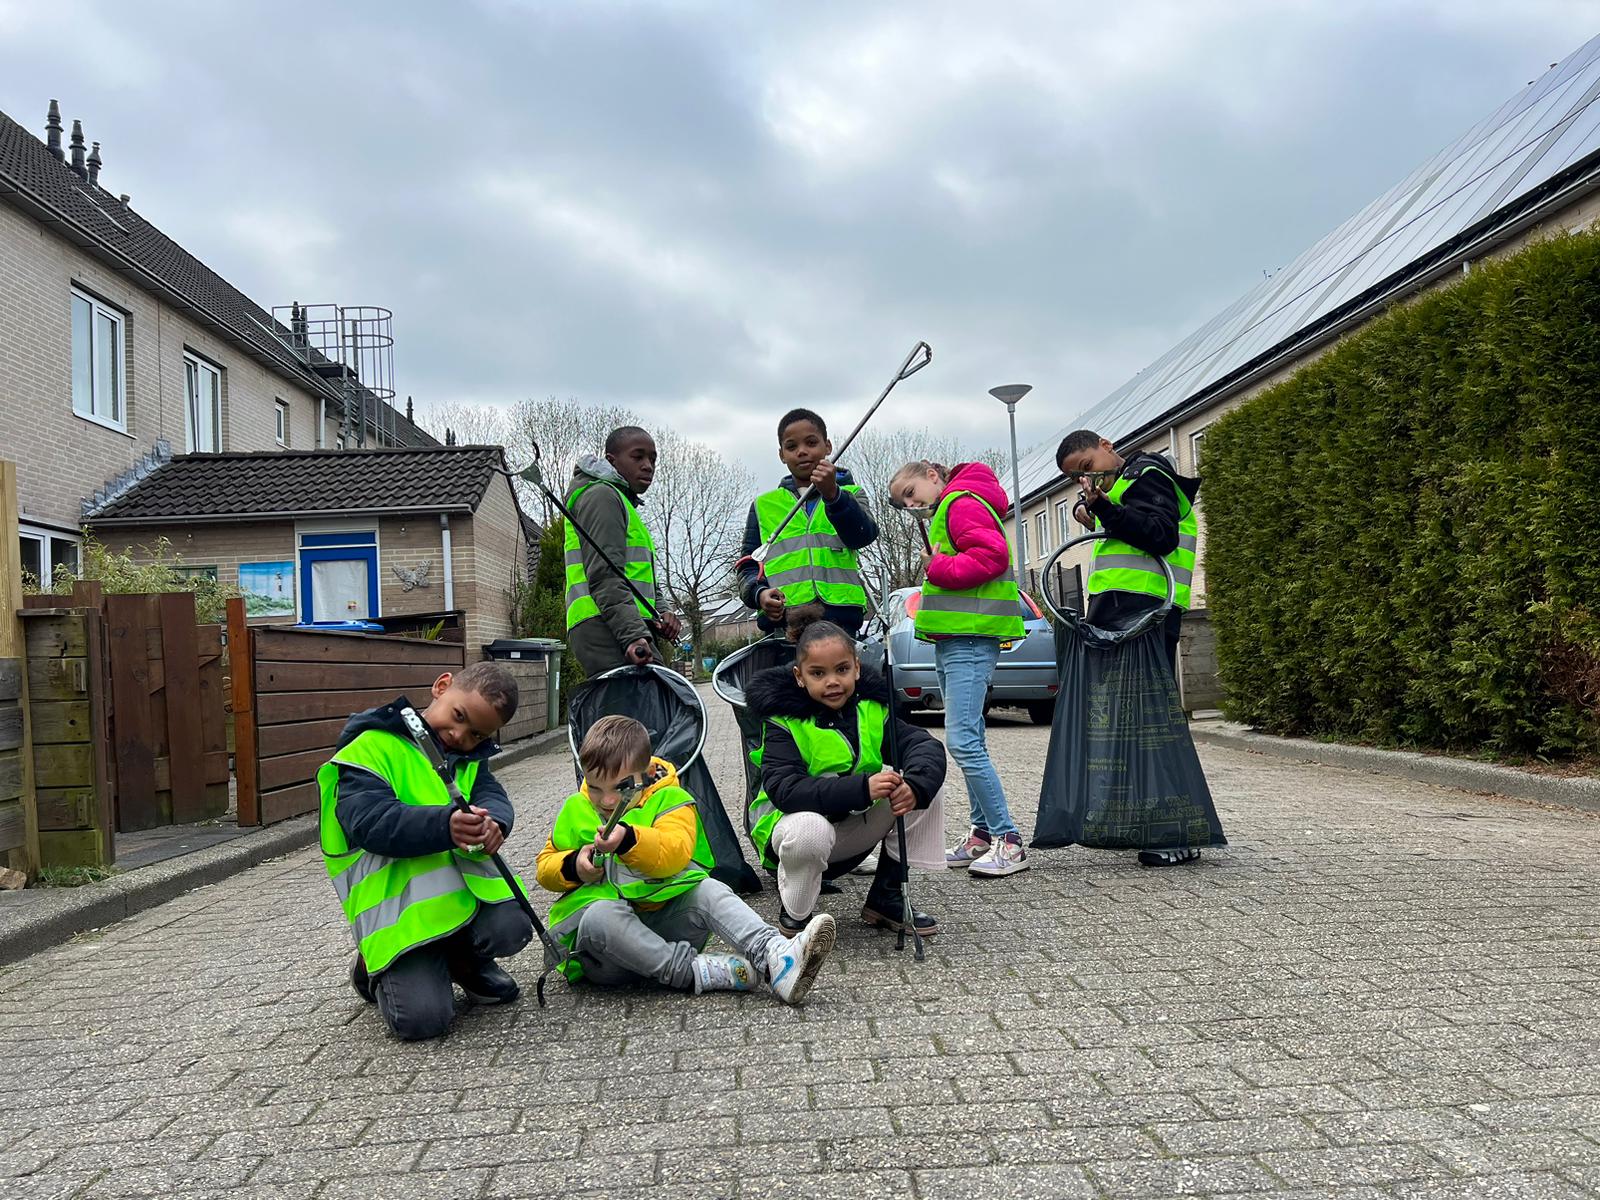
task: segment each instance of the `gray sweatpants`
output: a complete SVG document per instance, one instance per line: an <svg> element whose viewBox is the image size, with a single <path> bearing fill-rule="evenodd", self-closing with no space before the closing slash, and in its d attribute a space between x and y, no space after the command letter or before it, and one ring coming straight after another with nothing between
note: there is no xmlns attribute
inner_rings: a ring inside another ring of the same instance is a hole
<svg viewBox="0 0 1600 1200"><path fill-rule="evenodd" d="M596 901L581 911L573 948L586 978L598 984L617 985L653 980L681 991L693 987L692 962L714 933L762 970L774 941L785 941L783 933L768 925L726 885L710 877L656 910L640 912L624 900Z"/></svg>

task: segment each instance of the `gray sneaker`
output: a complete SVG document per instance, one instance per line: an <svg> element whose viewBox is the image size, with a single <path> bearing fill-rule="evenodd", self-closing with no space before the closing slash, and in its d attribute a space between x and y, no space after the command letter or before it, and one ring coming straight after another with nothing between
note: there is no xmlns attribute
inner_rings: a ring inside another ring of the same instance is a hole
<svg viewBox="0 0 1600 1200"><path fill-rule="evenodd" d="M948 850L945 857L947 868L968 868L979 858L989 852L993 841L986 831L973 827L970 831L968 837Z"/></svg>
<svg viewBox="0 0 1600 1200"><path fill-rule="evenodd" d="M1022 847L1019 834L1008 834L992 843L987 852L972 862L968 874L981 876L1000 877L1011 875L1029 869L1025 851Z"/></svg>

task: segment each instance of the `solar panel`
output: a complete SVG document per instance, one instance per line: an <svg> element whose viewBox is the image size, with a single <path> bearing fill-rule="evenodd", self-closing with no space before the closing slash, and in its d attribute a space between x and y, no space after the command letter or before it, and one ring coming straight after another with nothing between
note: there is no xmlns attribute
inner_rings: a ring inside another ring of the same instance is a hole
<svg viewBox="0 0 1600 1200"><path fill-rule="evenodd" d="M1026 495L1058 478L1053 454L1060 437L1073 428L1092 428L1117 442L1185 406L1196 395L1385 281L1404 275L1410 267L1495 213L1510 206L1600 148L1600 37L1596 37L1506 102L1271 277L1263 281L1102 400L1087 409L1020 463L1021 485Z"/></svg>

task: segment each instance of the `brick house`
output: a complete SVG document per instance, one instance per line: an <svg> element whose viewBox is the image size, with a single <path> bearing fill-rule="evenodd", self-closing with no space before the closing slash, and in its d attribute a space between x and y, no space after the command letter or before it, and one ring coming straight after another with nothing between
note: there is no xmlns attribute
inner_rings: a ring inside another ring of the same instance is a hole
<svg viewBox="0 0 1600 1200"><path fill-rule="evenodd" d="M261 577L263 566L293 561L296 570L340 560L325 554L302 559L329 532L363 533L374 556L365 616L444 607L441 515L451 522L453 600L488 639L508 631L508 580L526 559L520 517L507 486L492 485L488 449L445 449L391 404L371 372L328 359L299 316L284 321L252 301L101 184L101 146L88 150L78 121L64 151L58 107L51 101L44 142L0 112L0 455L17 460L23 570L45 579L61 564L77 570L84 526L114 546L139 547L166 533L187 562L230 583ZM354 547L345 567L316 567L319 579L360 574ZM430 587L399 577L433 556ZM306 617L308 605L297 589L276 606ZM392 486L408 498L400 508L379 501ZM401 447L424 456L413 461L386 457ZM360 460L375 452L386 456L367 471ZM417 504L439 503L426 521ZM368 497L384 511L362 509Z"/></svg>

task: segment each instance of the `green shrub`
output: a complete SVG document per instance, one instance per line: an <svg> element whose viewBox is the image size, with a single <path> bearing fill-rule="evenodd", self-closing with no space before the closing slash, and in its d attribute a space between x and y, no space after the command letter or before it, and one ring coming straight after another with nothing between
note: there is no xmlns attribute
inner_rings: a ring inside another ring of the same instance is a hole
<svg viewBox="0 0 1600 1200"><path fill-rule="evenodd" d="M188 567L181 555L171 554L171 542L163 536L152 546L140 546L137 553L115 553L86 531L82 549L81 574L75 575L65 566L58 567L49 587L43 587L40 581L30 576L24 578L25 591L70 596L78 579L98 581L106 594L140 594L190 591L194 593L197 622L206 624L226 621L226 600L243 594L236 588L221 584L209 574L185 574Z"/></svg>
<svg viewBox="0 0 1600 1200"><path fill-rule="evenodd" d="M1551 756L1593 750L1600 741L1600 554L1600 235L1585 233L1546 240L1376 319L1287 380L1248 401L1209 429L1205 449L1206 586L1229 715L1278 732L1343 737L1423 747Z"/></svg>

